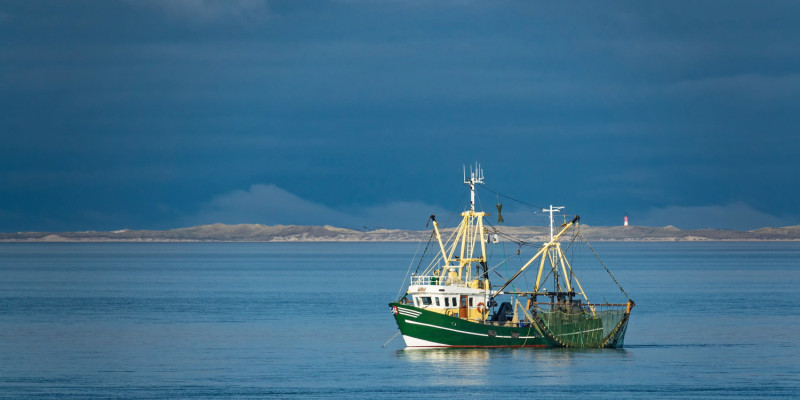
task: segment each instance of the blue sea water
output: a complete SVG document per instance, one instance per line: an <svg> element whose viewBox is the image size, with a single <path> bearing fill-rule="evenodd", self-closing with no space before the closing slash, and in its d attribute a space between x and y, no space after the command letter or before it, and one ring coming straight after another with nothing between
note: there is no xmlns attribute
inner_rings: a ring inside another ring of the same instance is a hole
<svg viewBox="0 0 800 400"><path fill-rule="evenodd" d="M397 331L387 303L396 297L418 244L408 243L0 243L0 398L18 399L61 398L89 399L324 398L568 398L595 399L618 398L795 398L800 395L800 346L796 338L800 325L800 243L597 243L593 245L636 304L622 350L516 349L466 350L405 350L399 337L382 347ZM588 257L574 262L577 271L588 270Z"/></svg>

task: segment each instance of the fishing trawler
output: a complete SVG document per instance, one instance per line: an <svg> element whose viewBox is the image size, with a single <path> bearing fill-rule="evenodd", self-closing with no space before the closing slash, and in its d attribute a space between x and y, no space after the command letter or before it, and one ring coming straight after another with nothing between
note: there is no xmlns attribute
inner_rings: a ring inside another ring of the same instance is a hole
<svg viewBox="0 0 800 400"><path fill-rule="evenodd" d="M607 269L608 274L628 301L617 303L593 303L581 285L560 243L571 237L570 245L581 236L579 226L580 218L576 215L554 230L554 215L564 207L551 207L542 211L550 215L550 238L510 276L501 278L497 286L490 279L490 272L499 277L498 266L507 266L507 259L490 266L486 246L498 245L501 234L505 240L515 240L484 221L489 213L475 210L475 188L485 180L482 169L476 164L468 173L464 170L464 183L469 186L470 205L461 215L461 222L453 229L441 229L435 216L430 215L433 230L428 245L438 250L426 258L424 253L415 272L411 273L405 293L389 305L407 348L454 347L466 348L533 347L622 348L630 313L635 304ZM518 286L518 278L536 270L534 287L526 288ZM502 222L501 207L498 203L498 222ZM524 241L514 241L522 247Z"/></svg>

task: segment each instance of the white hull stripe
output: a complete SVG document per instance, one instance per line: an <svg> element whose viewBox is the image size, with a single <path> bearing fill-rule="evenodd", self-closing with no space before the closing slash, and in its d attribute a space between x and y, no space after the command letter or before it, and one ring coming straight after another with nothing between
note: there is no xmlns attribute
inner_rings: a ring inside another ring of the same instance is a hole
<svg viewBox="0 0 800 400"><path fill-rule="evenodd" d="M413 318L417 318L421 313L420 311L417 311L398 307L398 313L401 315L408 316Z"/></svg>
<svg viewBox="0 0 800 400"><path fill-rule="evenodd" d="M459 333L467 334L477 336L488 336L487 334L471 332L433 325L410 320L405 322L412 324L425 326ZM521 336L513 339L533 339L538 338L535 336ZM498 335L494 337L500 338L511 339L513 338L510 336L504 336Z"/></svg>

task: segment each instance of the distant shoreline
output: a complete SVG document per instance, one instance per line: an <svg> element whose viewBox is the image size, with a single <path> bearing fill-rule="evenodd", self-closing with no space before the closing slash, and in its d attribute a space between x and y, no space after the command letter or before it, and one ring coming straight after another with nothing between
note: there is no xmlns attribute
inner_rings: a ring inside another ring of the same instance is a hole
<svg viewBox="0 0 800 400"><path fill-rule="evenodd" d="M384 229L364 231L328 226L317 226L241 224L237 225L213 224L166 230L133 230L66 232L34 232L0 233L0 242L283 242L415 242L428 240L431 231ZM607 227L582 225L580 229L586 239L592 241L625 242L683 242L722 241L729 242L800 241L800 226L768 228L746 231L709 229L691 230L682 230L671 226L663 227L619 226ZM542 242L548 239L548 231L542 227L516 227L504 226L499 229L506 235L523 242Z"/></svg>

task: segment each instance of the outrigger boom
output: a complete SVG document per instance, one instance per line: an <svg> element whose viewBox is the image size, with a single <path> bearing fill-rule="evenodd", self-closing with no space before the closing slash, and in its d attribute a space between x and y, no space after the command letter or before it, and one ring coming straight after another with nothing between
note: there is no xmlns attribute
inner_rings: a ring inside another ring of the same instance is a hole
<svg viewBox="0 0 800 400"><path fill-rule="evenodd" d="M577 214L569 223L562 225L562 230L556 235L535 254L516 274L506 281L506 283L501 286L492 297L493 298L499 294L504 289L523 272L540 256L544 254L549 254L550 249L555 247L563 257L563 252L558 241L562 235L576 223L581 219ZM534 294L538 293L541 278L544 266L545 258L542 256L536 283ZM569 290L569 281L567 281L568 288ZM564 275L566 276L566 270L564 270ZM550 294L554 292L546 292ZM570 290L568 291L570 292L575 293Z"/></svg>

